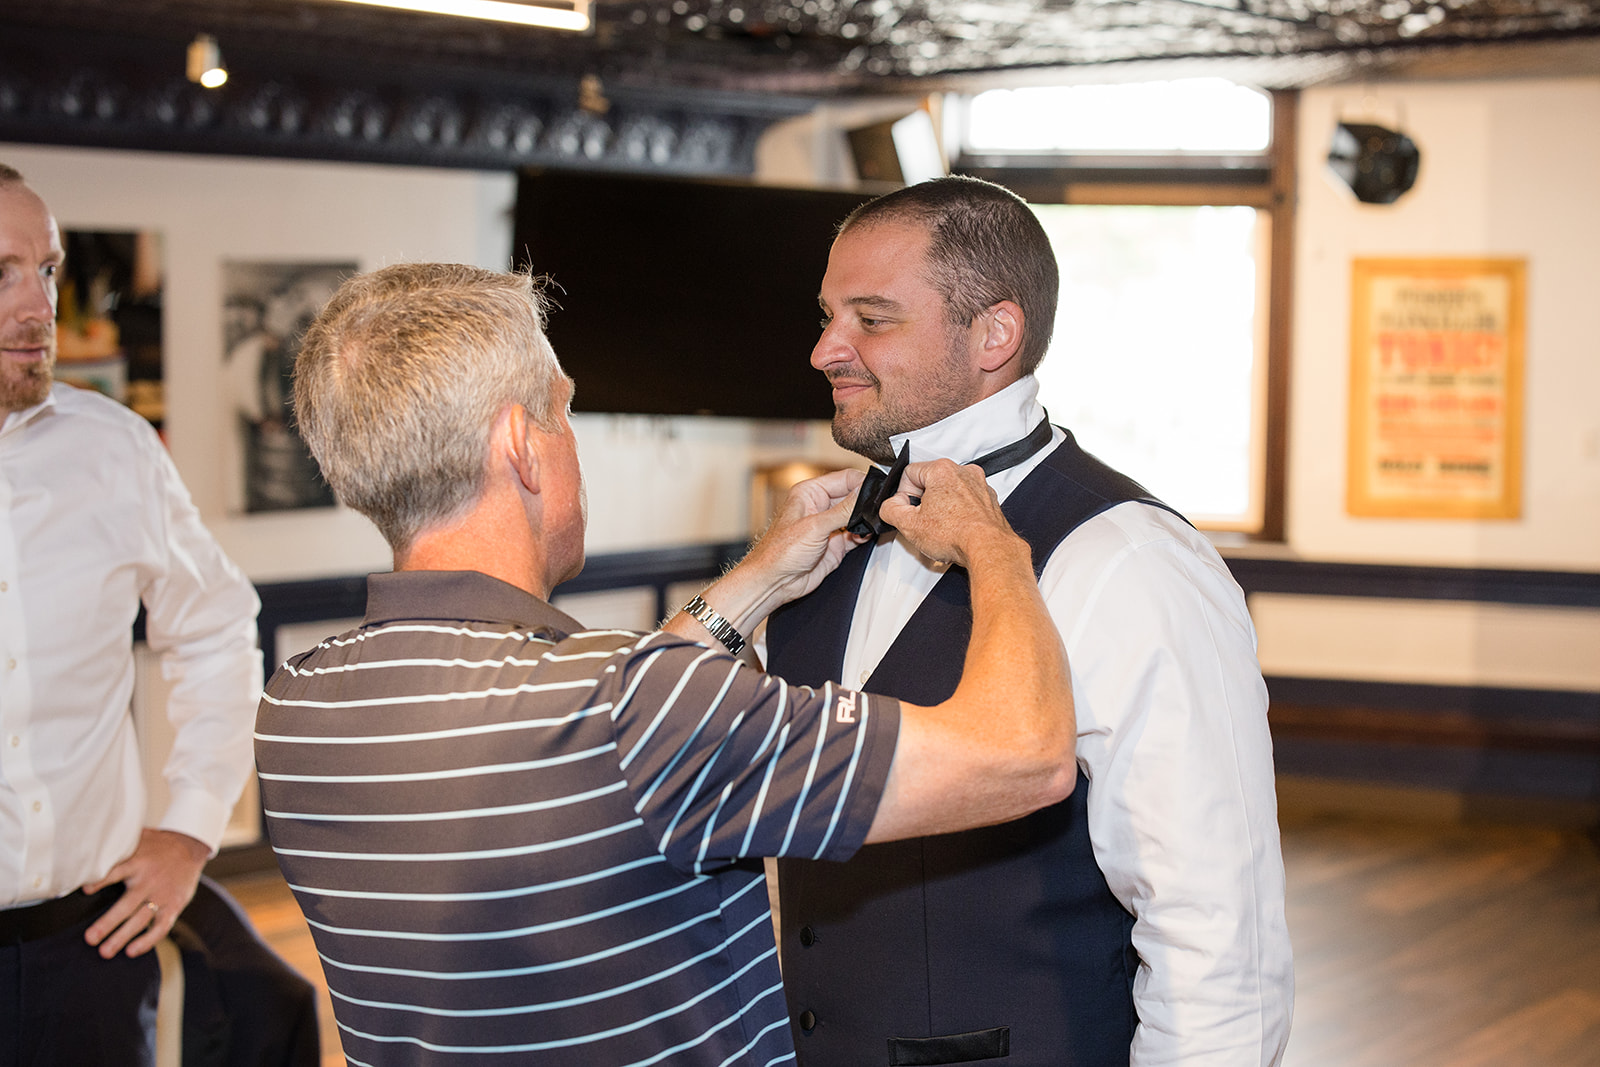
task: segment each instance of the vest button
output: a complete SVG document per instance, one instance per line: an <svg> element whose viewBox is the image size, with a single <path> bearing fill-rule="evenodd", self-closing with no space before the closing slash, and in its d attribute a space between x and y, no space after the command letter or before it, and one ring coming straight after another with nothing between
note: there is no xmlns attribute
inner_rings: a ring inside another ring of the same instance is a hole
<svg viewBox="0 0 1600 1067"><path fill-rule="evenodd" d="M809 1010L801 1012L798 1020L803 1033L809 1034L816 1028L817 1020L815 1013Z"/></svg>
<svg viewBox="0 0 1600 1067"><path fill-rule="evenodd" d="M814 945L818 939L812 927L806 925L801 928L799 932L799 939L802 946L808 948Z"/></svg>

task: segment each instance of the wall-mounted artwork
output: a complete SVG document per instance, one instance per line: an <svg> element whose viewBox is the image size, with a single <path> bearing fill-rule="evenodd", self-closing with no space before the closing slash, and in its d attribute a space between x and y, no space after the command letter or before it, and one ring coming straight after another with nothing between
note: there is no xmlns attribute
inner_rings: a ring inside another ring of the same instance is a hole
<svg viewBox="0 0 1600 1067"><path fill-rule="evenodd" d="M1351 515L1408 518L1508 519L1520 514L1525 261L1518 259L1356 259L1352 276L1351 372L1347 509Z"/></svg>
<svg viewBox="0 0 1600 1067"><path fill-rule="evenodd" d="M303 333L345 277L357 272L354 262L286 264L282 263L230 262L224 264L224 380L243 455L243 507L246 512L262 512L334 505L333 495L294 427L292 412L292 373Z"/></svg>
<svg viewBox="0 0 1600 1067"><path fill-rule="evenodd" d="M162 342L162 278L160 242L155 233L67 229L62 234L66 262L59 278L56 379L77 386L96 390L126 404L160 428L164 417Z"/></svg>

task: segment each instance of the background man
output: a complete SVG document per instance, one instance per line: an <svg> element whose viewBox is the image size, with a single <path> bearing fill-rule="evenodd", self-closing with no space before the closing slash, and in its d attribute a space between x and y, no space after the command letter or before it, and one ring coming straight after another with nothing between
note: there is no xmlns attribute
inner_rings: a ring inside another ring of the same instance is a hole
<svg viewBox="0 0 1600 1067"><path fill-rule="evenodd" d="M14 169L0 165L0 662L0 1063L143 1064L151 1061L159 966L152 950L194 898L204 862L214 853L250 768L250 724L261 677L253 588L207 533L161 442L146 421L101 395L54 384L56 278L64 257L55 220ZM167 710L177 737L164 771L171 795L165 812L147 812L139 748L130 711L134 674L131 633L141 602L146 609L146 636L173 687ZM237 922L208 888L202 926L227 930ZM279 977L298 986L302 1011L315 1011L309 986L283 969ZM316 1053L314 1017L304 1035L313 1063ZM296 1035L273 1036L276 1049Z"/></svg>
<svg viewBox="0 0 1600 1067"><path fill-rule="evenodd" d="M1027 545L1008 529L980 473L946 463L914 467L905 476L921 507L896 498L883 508L922 549L971 569L975 624L965 677L947 700L923 707L836 688L800 689L738 663L742 636L777 604L810 590L850 545L841 528L861 475L843 471L803 485L750 556L671 621L672 633L585 632L546 598L583 565L584 493L567 407L572 391L544 334L542 302L530 278L436 263L395 266L347 281L306 336L296 368L296 413L303 434L340 500L371 517L394 549L395 572L370 577L365 624L285 663L269 683L258 720L257 753L271 840L313 930L352 1062L482 1062L488 1052L546 1064L767 1064L792 1058L761 867L743 859L784 853L842 860L864 841L951 830L1013 817L1063 797L1071 782L1071 706L1064 658L1029 567ZM683 638L721 641L728 653Z"/></svg>
<svg viewBox="0 0 1600 1067"><path fill-rule="evenodd" d="M1049 428L1032 373L1051 339L1058 275L1047 237L1026 204L999 186L953 177L909 187L863 205L843 223L819 294L826 324L811 361L833 383L835 440L881 465L908 446L910 460L981 461L1013 527L1030 541L1040 584L1073 666L1080 781L1070 800L1007 826L865 849L846 865L779 861L785 983L802 1064L856 1067L886 1062L925 1064L998 1060L1017 1065L1276 1063L1287 1038L1293 990L1265 695L1243 597L1208 540L1130 481L1080 451L1065 430ZM939 700L966 640L966 575L890 532L852 553L816 592L776 613L768 624L769 670L808 685L832 680L921 702Z"/></svg>

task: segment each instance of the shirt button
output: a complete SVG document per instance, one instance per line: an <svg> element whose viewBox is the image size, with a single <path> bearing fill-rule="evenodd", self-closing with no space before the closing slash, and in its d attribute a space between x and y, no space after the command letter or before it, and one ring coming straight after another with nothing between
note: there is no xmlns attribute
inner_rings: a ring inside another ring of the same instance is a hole
<svg viewBox="0 0 1600 1067"><path fill-rule="evenodd" d="M3 580L0 580L0 593L6 592L9 588L9 583Z"/></svg>
<svg viewBox="0 0 1600 1067"><path fill-rule="evenodd" d="M36 813L42 811L42 803L38 801L34 801L32 805L32 810Z"/></svg>
<svg viewBox="0 0 1600 1067"><path fill-rule="evenodd" d="M865 686L870 676L870 672L865 670L860 672L858 682L858 687Z"/></svg>
<svg viewBox="0 0 1600 1067"><path fill-rule="evenodd" d="M42 886L44 880L42 876L36 876L33 880L33 887L38 888Z"/></svg>
<svg viewBox="0 0 1600 1067"><path fill-rule="evenodd" d="M801 928L799 932L799 939L802 946L808 948L815 944L817 937L812 927L806 925Z"/></svg>
<svg viewBox="0 0 1600 1067"><path fill-rule="evenodd" d="M20 736L16 735L12 735L10 738L10 745L15 748L20 746L21 740Z"/></svg>
<svg viewBox="0 0 1600 1067"><path fill-rule="evenodd" d="M811 1033L815 1028L817 1023L817 1019L813 1011L807 1010L801 1013L798 1020L800 1026L803 1032L807 1034Z"/></svg>
<svg viewBox="0 0 1600 1067"><path fill-rule="evenodd" d="M17 665L15 658L8 658L7 663L7 670L15 670Z"/></svg>

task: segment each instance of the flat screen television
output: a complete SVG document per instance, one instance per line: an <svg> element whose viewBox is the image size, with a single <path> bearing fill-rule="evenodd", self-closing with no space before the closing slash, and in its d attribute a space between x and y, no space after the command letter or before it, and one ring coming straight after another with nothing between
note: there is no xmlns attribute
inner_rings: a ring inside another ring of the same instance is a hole
<svg viewBox="0 0 1600 1067"><path fill-rule="evenodd" d="M549 277L554 302L547 329L559 358L576 382L574 411L671 415L696 414L784 419L831 418L829 386L808 359L820 332L817 296L835 226L868 194L667 178L543 170L522 173L517 194L513 252L515 264Z"/></svg>

